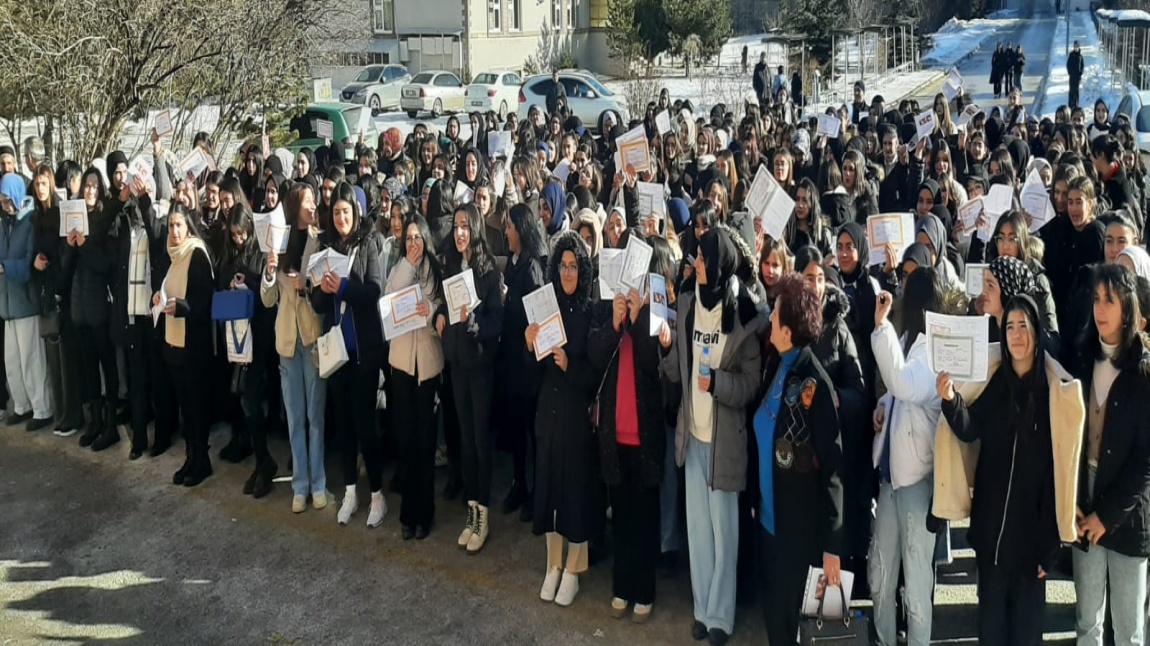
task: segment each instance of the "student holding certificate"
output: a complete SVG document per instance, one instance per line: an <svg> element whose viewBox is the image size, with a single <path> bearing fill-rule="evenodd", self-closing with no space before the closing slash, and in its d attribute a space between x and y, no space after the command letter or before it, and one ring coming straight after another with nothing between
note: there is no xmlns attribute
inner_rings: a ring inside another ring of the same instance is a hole
<svg viewBox="0 0 1150 646"><path fill-rule="evenodd" d="M423 328L407 332L391 340L389 346L390 396L398 405L388 407L396 435L399 462L404 466L398 487L402 498L400 517L403 539L424 539L429 535L435 512L434 496L435 452L438 431L435 409L435 397L444 362L441 340L431 324L432 313L442 305L441 282L441 267L431 248L431 232L426 220L417 213L408 216L401 228L402 235L398 239L404 254L395 265L386 282L385 293L390 295L418 286L423 298L417 303L415 315L427 321ZM393 202L392 211L402 202Z"/></svg>
<svg viewBox="0 0 1150 646"><path fill-rule="evenodd" d="M474 204L463 204L454 211L452 235L444 244L445 280L471 272L473 276L475 303L452 304L449 293L444 295L449 303L436 314L436 329L443 341L445 359L450 364L453 390L461 433L461 456L464 491L468 505L467 524L458 539L458 546L473 554L482 550L489 533L489 513L492 461L492 443L489 429L493 399L494 359L503 324L502 280L484 236L484 223ZM451 307L458 305L458 322L452 323Z"/></svg>
<svg viewBox="0 0 1150 646"><path fill-rule="evenodd" d="M534 533L546 535L547 567L539 598L565 607L572 603L579 588L579 577L588 567L588 541L595 535L602 520L602 511L595 493L598 482L595 466L596 446L587 413L599 380L599 371L593 368L588 356L588 341L594 309L592 300L593 270L586 246L576 233L566 232L557 239L548 272L558 305L563 342L537 361L531 361L538 355L539 345L557 340L546 332L547 324L534 323L526 328L525 335L529 376L539 388L535 426L537 435Z"/></svg>
<svg viewBox="0 0 1150 646"><path fill-rule="evenodd" d="M384 341L378 309L378 302L382 292L382 273L379 262L381 239L370 220L362 213L351 184L342 181L333 188L331 198L332 227L321 234L320 248L333 250L349 258L347 277L343 277L328 269L311 292L311 303L322 322L322 334L339 328L349 360L327 377L334 411L333 417L341 448L341 463L345 492L337 517L339 525L347 525L359 506L356 490L359 474L357 456L362 455L371 493L367 526L372 529L381 525L388 509L382 490L382 450L376 423L375 406L379 375L383 363Z"/></svg>

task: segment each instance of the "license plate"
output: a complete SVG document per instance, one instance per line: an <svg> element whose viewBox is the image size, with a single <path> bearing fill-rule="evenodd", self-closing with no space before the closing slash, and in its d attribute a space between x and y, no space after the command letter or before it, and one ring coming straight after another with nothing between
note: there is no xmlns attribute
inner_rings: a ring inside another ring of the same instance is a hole
<svg viewBox="0 0 1150 646"><path fill-rule="evenodd" d="M403 95L404 96L410 98L415 97L419 96L418 95L417 91L413 90L404 90Z"/></svg>
<svg viewBox="0 0 1150 646"><path fill-rule="evenodd" d="M472 106L482 106L484 102L476 100L474 100L470 102Z"/></svg>

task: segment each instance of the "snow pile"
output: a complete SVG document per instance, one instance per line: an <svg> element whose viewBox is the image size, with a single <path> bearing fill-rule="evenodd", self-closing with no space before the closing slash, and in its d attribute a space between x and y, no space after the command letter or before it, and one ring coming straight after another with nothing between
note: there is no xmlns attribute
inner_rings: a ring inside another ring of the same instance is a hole
<svg viewBox="0 0 1150 646"><path fill-rule="evenodd" d="M947 68L953 67L969 54L979 49L988 41L992 40L999 31L1012 28L1021 21L1017 10L1003 10L991 14L988 18L964 21L952 18L931 36L932 47L922 58L921 62L924 67Z"/></svg>
<svg viewBox="0 0 1150 646"><path fill-rule="evenodd" d="M1068 105L1070 84L1066 66L1068 52L1067 43L1067 30L1069 30L1069 42L1079 41L1085 68L1080 87L1079 103L1090 115L1092 104L1100 97L1114 111L1123 94L1120 85L1112 83L1110 68L1105 58L1096 28L1088 12L1075 12L1070 15L1069 25L1065 17L1059 17L1050 50L1050 63L1044 91L1035 103L1032 113L1038 116L1052 116L1059 106Z"/></svg>

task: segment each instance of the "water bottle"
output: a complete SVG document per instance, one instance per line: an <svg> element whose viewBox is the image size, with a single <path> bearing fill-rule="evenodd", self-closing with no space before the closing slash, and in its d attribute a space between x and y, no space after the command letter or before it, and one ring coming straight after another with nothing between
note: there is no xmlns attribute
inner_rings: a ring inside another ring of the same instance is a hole
<svg viewBox="0 0 1150 646"><path fill-rule="evenodd" d="M707 378L711 377L711 366L710 347L704 347L701 357L699 369L699 376Z"/></svg>

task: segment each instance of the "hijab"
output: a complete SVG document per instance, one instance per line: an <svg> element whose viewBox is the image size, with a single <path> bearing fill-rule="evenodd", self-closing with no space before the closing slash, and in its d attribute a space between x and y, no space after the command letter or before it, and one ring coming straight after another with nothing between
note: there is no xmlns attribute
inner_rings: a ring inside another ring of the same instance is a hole
<svg viewBox="0 0 1150 646"><path fill-rule="evenodd" d="M1138 276L1150 280L1150 255L1146 250L1139 246L1128 246L1122 250L1119 255L1128 257L1132 262L1134 266L1134 273Z"/></svg>
<svg viewBox="0 0 1150 646"><path fill-rule="evenodd" d="M703 235L699 242L699 249L704 261L708 280L706 284L696 284L696 289L701 305L708 310L713 310L729 293L728 284L733 276L736 268L737 252L734 245L724 232L712 229Z"/></svg>
<svg viewBox="0 0 1150 646"><path fill-rule="evenodd" d="M556 182L549 181L545 185L542 192L542 198L547 205L552 215L550 223L547 229L547 235L552 236L560 231L565 222L566 204L566 198L562 186Z"/></svg>
<svg viewBox="0 0 1150 646"><path fill-rule="evenodd" d="M839 229L839 237L844 234L848 235L858 253L859 258L855 270L851 272L842 272L842 278L845 283L853 283L859 279L865 273L867 265L869 261L869 247L865 231L862 225L853 221L848 221Z"/></svg>
<svg viewBox="0 0 1150 646"><path fill-rule="evenodd" d="M932 213L920 218L916 224L916 235L921 232L926 234L934 250L935 256L935 261L933 264L929 262L929 250L927 250L928 254L928 261L926 266L937 266L941 264L946 256L946 249L947 239L944 226L938 216Z"/></svg>
<svg viewBox="0 0 1150 646"><path fill-rule="evenodd" d="M907 261L914 262L918 267L930 267L930 251L926 246L920 243L913 243L907 247L904 252L902 261L904 265Z"/></svg>

